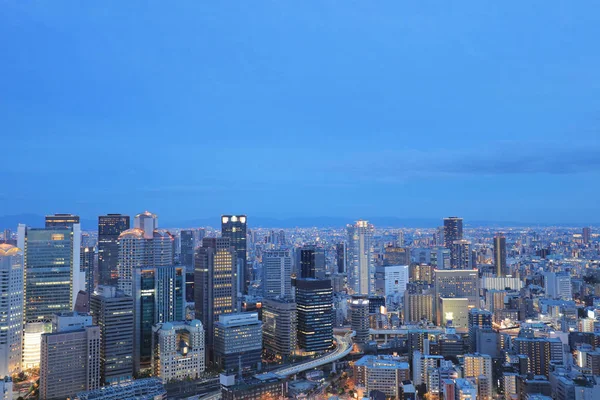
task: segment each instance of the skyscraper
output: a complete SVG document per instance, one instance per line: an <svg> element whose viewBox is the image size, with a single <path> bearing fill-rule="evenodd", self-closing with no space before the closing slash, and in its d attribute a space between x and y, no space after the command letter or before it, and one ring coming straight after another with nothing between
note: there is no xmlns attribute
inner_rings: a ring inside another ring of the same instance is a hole
<svg viewBox="0 0 600 400"><path fill-rule="evenodd" d="M451 257L451 266L453 269L457 269L461 270L466 269L472 269L476 266L473 264L473 260L472 253L471 242L463 239L454 241L451 245L450 251Z"/></svg>
<svg viewBox="0 0 600 400"><path fill-rule="evenodd" d="M33 368L39 364L39 347L44 327L51 321L53 314L72 311L78 292L85 287L85 275L80 272L80 246L81 234L79 224L74 224L69 228L30 228L20 223L18 230L18 247L23 249L25 270L25 305L24 350L23 357L26 362L23 368Z"/></svg>
<svg viewBox="0 0 600 400"><path fill-rule="evenodd" d="M74 224L80 224L80 217L76 215L70 214L55 214L53 215L47 215L45 218L45 228L50 229L54 228L57 229L71 229Z"/></svg>
<svg viewBox="0 0 600 400"><path fill-rule="evenodd" d="M77 392L98 389L100 381L100 329L92 324L92 318L88 315L79 315L75 313L60 313L54 316L53 327L53 333L42 334L39 395L41 399L59 399L72 398Z"/></svg>
<svg viewBox="0 0 600 400"><path fill-rule="evenodd" d="M400 303L401 300L409 280L409 265L385 265L383 266L377 266L375 276L375 291L377 295L385 297L388 302Z"/></svg>
<svg viewBox="0 0 600 400"><path fill-rule="evenodd" d="M439 325L442 320L441 309L439 306L439 299L443 297L448 298L468 298L469 307L474 308L479 306L479 279L477 270L435 270L434 285L434 293L436 312L436 321Z"/></svg>
<svg viewBox="0 0 600 400"><path fill-rule="evenodd" d="M133 298L119 291L113 286L104 286L100 285L92 296L90 303L90 311L93 318L93 323L100 328L101 343L100 352L100 376L102 385L111 385L133 379L133 358L134 308Z"/></svg>
<svg viewBox="0 0 600 400"><path fill-rule="evenodd" d="M589 227L584 227L582 231L582 236L583 242L584 244L588 244L590 242L591 234L591 228Z"/></svg>
<svg viewBox="0 0 600 400"><path fill-rule="evenodd" d="M0 292L1 296L0 305L0 376L11 376L21 371L23 320L24 272L23 266L24 262L23 252L18 248L9 244L0 244Z"/></svg>
<svg viewBox="0 0 600 400"><path fill-rule="evenodd" d="M444 247L451 249L450 248L454 241L463 239L463 219L458 217L449 217L443 219L444 225L443 229L444 237Z"/></svg>
<svg viewBox="0 0 600 400"><path fill-rule="evenodd" d="M306 352L315 352L324 351L330 348L333 344L333 292L330 280L320 280L309 278L301 278L296 280L296 295L298 326L298 346Z"/></svg>
<svg viewBox="0 0 600 400"><path fill-rule="evenodd" d="M138 214L134 217L134 228L143 230L145 238L151 238L153 233L158 227L158 216L148 211L143 212Z"/></svg>
<svg viewBox="0 0 600 400"><path fill-rule="evenodd" d="M98 217L98 282L102 285L117 285L118 279L118 253L119 249L118 240L119 235L124 231L130 229L130 217L125 215L117 214L106 214L108 215Z"/></svg>
<svg viewBox="0 0 600 400"><path fill-rule="evenodd" d="M88 305L89 303L89 299L94 289L94 282L95 278L94 273L95 249L94 247L83 247L82 245L80 252L80 271L85 273L85 289L88 299Z"/></svg>
<svg viewBox="0 0 600 400"><path fill-rule="evenodd" d="M172 266L140 267L134 267L133 272L132 288L134 303L134 372L138 373L147 370L151 367L152 343L152 328L155 324L167 322L184 320L185 278L183 268Z"/></svg>
<svg viewBox="0 0 600 400"><path fill-rule="evenodd" d="M263 336L263 344L266 351L270 355L284 359L292 355L296 348L297 342L297 316L296 303L290 299L264 299L262 306Z"/></svg>
<svg viewBox="0 0 600 400"><path fill-rule="evenodd" d="M189 270L193 271L194 263L195 241L194 234L194 230L181 230L180 235L180 249L181 247L180 256L180 263L184 266Z"/></svg>
<svg viewBox="0 0 600 400"><path fill-rule="evenodd" d="M325 265L325 257L324 250L313 245L308 245L299 249L300 269L300 278L311 278L324 279L326 274Z"/></svg>
<svg viewBox="0 0 600 400"><path fill-rule="evenodd" d="M500 233L494 236L494 261L496 268L496 277L502 277L508 275L507 266L506 241L506 238Z"/></svg>
<svg viewBox="0 0 600 400"><path fill-rule="evenodd" d="M264 296L265 298L286 297L292 297L291 277L292 261L289 250L268 250L263 253L263 277L262 281Z"/></svg>
<svg viewBox="0 0 600 400"><path fill-rule="evenodd" d="M346 244L344 242L336 244L336 253L337 271L338 273L342 274L346 272Z"/></svg>
<svg viewBox="0 0 600 400"><path fill-rule="evenodd" d="M196 318L200 320L206 330L207 346L208 353L211 354L212 350L214 331L214 323L220 314L232 313L236 311L237 298L236 281L236 264L237 254L235 248L231 245L230 238L204 238L201 246L197 248L195 258L195 306Z"/></svg>
<svg viewBox="0 0 600 400"><path fill-rule="evenodd" d="M369 303L369 299L359 296L353 296L349 305L349 311L351 323L351 329L356 332L353 341L359 345L365 345L370 339Z"/></svg>
<svg viewBox="0 0 600 400"><path fill-rule="evenodd" d="M372 241L374 230L373 225L363 220L359 220L353 225L347 225L348 244L347 253L347 267L349 287L354 294L372 294L374 289L374 267L372 251Z"/></svg>
<svg viewBox="0 0 600 400"><path fill-rule="evenodd" d="M479 330L487 330L492 329L492 313L486 310L475 308L469 310L468 317L468 325L470 345L470 351L473 353L477 351L477 338Z"/></svg>
<svg viewBox="0 0 600 400"><path fill-rule="evenodd" d="M238 281L236 285L238 290L242 293L247 293L252 277L252 271L247 264L247 220L246 215L222 215L221 220L222 223L221 228L222 238L230 238L230 245L234 247L237 255L235 263L237 271L236 274Z"/></svg>
<svg viewBox="0 0 600 400"><path fill-rule="evenodd" d="M240 367L244 371L260 369L262 350L262 323L258 317L258 313L254 312L247 313L220 314L219 321L215 323L214 334L214 345L215 361L224 371L229 372L238 371Z"/></svg>

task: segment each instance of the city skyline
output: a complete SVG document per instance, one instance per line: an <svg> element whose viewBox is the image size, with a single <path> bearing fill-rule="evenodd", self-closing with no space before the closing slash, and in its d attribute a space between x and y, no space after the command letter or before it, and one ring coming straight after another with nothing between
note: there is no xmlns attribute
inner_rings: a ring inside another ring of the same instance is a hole
<svg viewBox="0 0 600 400"><path fill-rule="evenodd" d="M5 152L5 173L11 177L11 191L0 191L0 206L12 214L47 213L65 209L84 217L145 208L155 210L166 221L178 221L189 215L203 217L241 211L251 216L329 216L353 219L387 215L409 217L460 215L469 220L518 221L525 223L596 223L598 187L590 183L600 179L597 104L600 55L590 50L591 38L600 36L600 17L589 11L593 3L579 2L566 6L505 1L500 7L468 2L426 8L393 2L342 7L318 3L285 4L268 1L257 5L187 4L175 9L153 5L122 7L122 3L107 1L102 6L6 2L0 19L1 32L8 61L0 66L0 73L5 76L0 111L1 128L16 151ZM57 163L56 154L68 157Z"/></svg>

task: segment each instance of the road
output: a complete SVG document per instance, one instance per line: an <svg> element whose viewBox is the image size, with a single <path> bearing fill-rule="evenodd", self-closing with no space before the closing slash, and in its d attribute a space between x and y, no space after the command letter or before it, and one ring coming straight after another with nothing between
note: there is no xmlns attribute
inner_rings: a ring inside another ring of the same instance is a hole
<svg viewBox="0 0 600 400"><path fill-rule="evenodd" d="M290 366L284 367L272 372L282 377L286 377L292 375L331 363L347 356L352 351L352 339L355 335L355 331L351 331L343 335L335 335L334 339L336 343L336 348L332 351L324 354L320 357L316 359Z"/></svg>

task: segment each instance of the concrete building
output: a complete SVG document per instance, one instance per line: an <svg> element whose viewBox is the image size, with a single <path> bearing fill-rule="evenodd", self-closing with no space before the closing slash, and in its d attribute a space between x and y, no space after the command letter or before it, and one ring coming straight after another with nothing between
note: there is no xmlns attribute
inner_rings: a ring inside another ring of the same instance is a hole
<svg viewBox="0 0 600 400"><path fill-rule="evenodd" d="M158 324L154 326L152 362L154 376L158 377L164 383L189 379L193 380L198 379L205 369L205 333L202 324L199 320L193 320L191 321L169 322Z"/></svg>
<svg viewBox="0 0 600 400"><path fill-rule="evenodd" d="M479 307L480 300L479 291L479 279L477 270L435 270L434 287L434 293L436 309L436 322L439 324L442 319L441 309L437 306L441 297L450 298L467 298L469 308Z"/></svg>
<svg viewBox="0 0 600 400"><path fill-rule="evenodd" d="M552 362L560 364L563 363L563 345L559 338L535 338L519 337L513 340L515 351L519 354L524 355L528 357L528 372L537 375L543 375L549 378L550 372L550 363Z"/></svg>
<svg viewBox="0 0 600 400"><path fill-rule="evenodd" d="M297 316L296 303L290 299L264 299L262 306L263 338L263 343L266 353L281 359L285 360L292 355L296 348L297 344Z"/></svg>
<svg viewBox="0 0 600 400"><path fill-rule="evenodd" d="M492 394L493 385L492 374L492 360L491 355L474 353L476 354L464 354L464 378L474 378L478 385L478 400L492 400Z"/></svg>
<svg viewBox="0 0 600 400"><path fill-rule="evenodd" d="M399 303L403 296L409 281L409 265L387 265L385 266L377 266L375 269L375 294L382 296L394 302Z"/></svg>
<svg viewBox="0 0 600 400"><path fill-rule="evenodd" d="M409 293L407 290L404 294L404 321L407 323L414 323L425 319L432 322L434 319L433 311L434 307L434 299L433 294L421 293Z"/></svg>
<svg viewBox="0 0 600 400"><path fill-rule="evenodd" d="M123 382L133 379L134 327L134 303L133 298L119 291L113 286L106 286L100 285L92 296L90 303L90 313L93 318L93 324L100 328L101 341L100 352L100 362L101 384L108 385Z"/></svg>
<svg viewBox="0 0 600 400"><path fill-rule="evenodd" d="M462 332L466 332L468 329L468 322L469 298L447 298L443 297L439 299L438 308L442 316L440 323L441 326L448 326L450 325L456 328Z"/></svg>
<svg viewBox="0 0 600 400"><path fill-rule="evenodd" d="M348 284L349 288L353 294L372 294L374 290L374 268L372 243L374 231L374 226L363 220L358 220L354 225L347 225L347 259L346 263L348 276Z"/></svg>
<svg viewBox="0 0 600 400"><path fill-rule="evenodd" d="M389 398L398 398L399 394L399 389L403 381L410 380L410 370L408 362L403 362L397 357L386 355L379 356L367 355L355 362L354 367L354 378L357 385L365 387L365 393L370 393L373 391L381 391Z"/></svg>
<svg viewBox="0 0 600 400"><path fill-rule="evenodd" d="M488 330L492 329L492 313L486 310L476 308L468 310L468 328L470 345L469 347L471 352L476 352L478 347L477 341L478 335L478 330Z"/></svg>
<svg viewBox="0 0 600 400"><path fill-rule="evenodd" d="M23 322L24 314L23 310L24 290L24 256L22 250L12 245L4 243L0 245L0 360L0 377L10 376L21 371Z"/></svg>
<svg viewBox="0 0 600 400"><path fill-rule="evenodd" d="M354 342L359 345L365 345L370 340L369 307L369 300L359 296L354 296L350 301L349 308L351 324L351 328L355 333Z"/></svg>
<svg viewBox="0 0 600 400"><path fill-rule="evenodd" d="M460 378L455 380L456 390L456 395L455 400L478 400L477 393L477 389L475 385L471 381L467 379Z"/></svg>
<svg viewBox="0 0 600 400"><path fill-rule="evenodd" d="M262 323L258 317L258 313L254 312L244 313L223 314L219 316L219 321L215 324L214 335L214 343L215 361L221 368L224 372L237 372L241 366L242 371L246 372L259 370L261 368L262 348Z"/></svg>
<svg viewBox="0 0 600 400"><path fill-rule="evenodd" d="M296 295L298 326L298 346L306 352L319 352L329 350L333 345L333 294L330 280L307 279L296 279Z"/></svg>
<svg viewBox="0 0 600 400"><path fill-rule="evenodd" d="M262 269L263 273L262 282L263 290L265 298L272 298L279 297L281 298L293 296L291 282L292 262L292 258L289 250L268 250L263 253L262 264Z"/></svg>
<svg viewBox="0 0 600 400"><path fill-rule="evenodd" d="M41 399L49 400L73 397L77 392L97 389L100 385L100 328L91 324L92 318L88 315L79 315L75 313L62 313L56 315L53 320L53 333L42 334L39 395Z"/></svg>

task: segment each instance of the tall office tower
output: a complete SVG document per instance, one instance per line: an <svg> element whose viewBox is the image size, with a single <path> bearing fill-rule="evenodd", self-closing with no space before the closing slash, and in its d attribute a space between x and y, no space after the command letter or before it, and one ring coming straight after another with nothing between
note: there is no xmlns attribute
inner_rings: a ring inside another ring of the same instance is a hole
<svg viewBox="0 0 600 400"><path fill-rule="evenodd" d="M154 334L153 341L152 363L154 376L159 377L163 383L188 379L194 380L198 379L205 369L205 333L202 324L199 320L191 320L193 321L169 322L155 325L153 329Z"/></svg>
<svg viewBox="0 0 600 400"><path fill-rule="evenodd" d="M449 217L443 219L444 227L443 225L444 247L445 247L450 249L454 241L461 240L463 239L463 219L458 217Z"/></svg>
<svg viewBox="0 0 600 400"><path fill-rule="evenodd" d="M297 342L297 316L296 303L290 299L265 299L262 304L263 340L263 345L267 354L278 358L285 361L292 355L296 348Z"/></svg>
<svg viewBox="0 0 600 400"><path fill-rule="evenodd" d="M406 287L409 281L409 265L387 265L385 266L377 266L375 269L375 292L377 295L385 297L388 302L392 302L399 303L406 289Z"/></svg>
<svg viewBox="0 0 600 400"><path fill-rule="evenodd" d="M54 316L52 333L42 334L39 395L40 399L60 399L73 398L77 392L97 389L100 385L100 328L92 325L92 318L88 315L80 315L72 313L60 313Z"/></svg>
<svg viewBox="0 0 600 400"><path fill-rule="evenodd" d="M474 353L476 354L464 354L464 378L473 378L478 382L482 376L485 378L485 393L479 393L478 399L485 400L491 400L492 396L492 360L491 355Z"/></svg>
<svg viewBox="0 0 600 400"><path fill-rule="evenodd" d="M488 330L492 329L492 317L493 315L490 311L476 308L474 308L469 310L468 315L468 326L469 332L470 350L472 353L476 352L478 347L477 340L479 330Z"/></svg>
<svg viewBox="0 0 600 400"><path fill-rule="evenodd" d="M24 256L22 251L18 248L9 244L0 244L0 358L0 377L11 376L21 371L23 320L24 274Z"/></svg>
<svg viewBox="0 0 600 400"><path fill-rule="evenodd" d="M471 248L471 242L464 240L457 240L452 243L450 252L451 256L451 267L454 269L473 269L474 267Z"/></svg>
<svg viewBox="0 0 600 400"><path fill-rule="evenodd" d="M237 275L236 289L243 294L247 294L250 283L252 279L252 266L247 264L247 219L246 215L222 215L221 220L221 237L230 239L230 245L234 247L237 256L234 260L234 265L236 265Z"/></svg>
<svg viewBox="0 0 600 400"><path fill-rule="evenodd" d="M433 283L434 272L435 268L431 265L427 264L411 264L409 267L409 280L415 282L420 282L429 284Z"/></svg>
<svg viewBox="0 0 600 400"><path fill-rule="evenodd" d="M405 323L416 323L422 320L433 321L433 295L428 293L409 293L409 291L405 291L404 296L404 319Z"/></svg>
<svg viewBox="0 0 600 400"><path fill-rule="evenodd" d="M346 244L344 242L336 244L336 256L337 268L337 272L341 274L346 272Z"/></svg>
<svg viewBox="0 0 600 400"><path fill-rule="evenodd" d="M486 309L493 313L496 309L497 310L505 309L505 299L509 292L506 290L498 290L493 289L485 291L485 295L486 301L485 300Z"/></svg>
<svg viewBox="0 0 600 400"><path fill-rule="evenodd" d="M86 278L85 285L85 290L87 294L89 299L94 289L94 282L95 276L94 271L95 251L95 247L83 247L82 245L80 252L80 271L84 273Z"/></svg>
<svg viewBox="0 0 600 400"><path fill-rule="evenodd" d="M436 322L439 324L442 320L441 309L438 307L439 299L443 297L448 298L467 298L470 308L479 307L479 279L477 270L435 270L434 285L434 297L435 301L434 305L436 312Z"/></svg>
<svg viewBox="0 0 600 400"><path fill-rule="evenodd" d="M254 312L248 313L220 314L219 321L215 323L214 334L214 343L215 361L221 368L224 372L237 372L240 368L244 371L255 371L260 368L262 356L262 323L258 317L258 313Z"/></svg>
<svg viewBox="0 0 600 400"><path fill-rule="evenodd" d="M231 245L230 238L204 238L201 246L196 249L195 262L194 290L195 294L195 315L202 323L207 333L206 338L208 354L212 354L214 324L220 314L232 313L237 310L237 291L236 286L237 278L236 274L237 270L236 265L237 254L235 248Z"/></svg>
<svg viewBox="0 0 600 400"><path fill-rule="evenodd" d="M264 298L286 297L292 297L291 277L292 261L289 250L268 250L263 253L263 277L262 281Z"/></svg>
<svg viewBox="0 0 600 400"><path fill-rule="evenodd" d="M301 278L296 280L296 295L298 326L298 346L306 352L315 352L324 351L332 347L333 343L333 292L330 280L320 280L309 278Z"/></svg>
<svg viewBox="0 0 600 400"><path fill-rule="evenodd" d="M406 265L410 264L411 259L410 255L410 251L408 248L391 246L386 246L384 250L383 259L383 265Z"/></svg>
<svg viewBox="0 0 600 400"><path fill-rule="evenodd" d="M546 271L543 273L544 279L544 285L547 296L554 299L559 299L568 301L572 300L572 291L571 278L568 273L560 272L558 273Z"/></svg>
<svg viewBox="0 0 600 400"><path fill-rule="evenodd" d="M496 277L502 277L508 275L507 265L506 242L506 238L502 234L498 234L494 236L494 261L496 268Z"/></svg>
<svg viewBox="0 0 600 400"><path fill-rule="evenodd" d="M559 338L534 338L516 337L513 342L514 350L519 354L527 356L528 360L528 372L537 375L544 375L548 378L551 371L550 362L563 363L563 345Z"/></svg>
<svg viewBox="0 0 600 400"><path fill-rule="evenodd" d="M47 215L45 218L45 228L50 229L71 229L75 224L80 225L80 217L75 215L69 214L55 214L53 215Z"/></svg>
<svg viewBox="0 0 600 400"><path fill-rule="evenodd" d="M353 225L347 225L348 242L347 253L347 267L349 287L354 294L372 294L374 283L374 267L372 249L372 242L374 231L374 226L363 220L359 220Z"/></svg>
<svg viewBox="0 0 600 400"><path fill-rule="evenodd" d="M414 262L421 264L427 264L432 266L438 269L450 269L450 250L446 248L442 247L435 247L433 248L413 248L411 251L411 257Z"/></svg>
<svg viewBox="0 0 600 400"><path fill-rule="evenodd" d="M583 242L584 244L588 244L590 242L591 234L591 228L589 227L584 227L582 231L582 236Z"/></svg>
<svg viewBox="0 0 600 400"><path fill-rule="evenodd" d="M192 230L181 230L180 235L180 249L181 247L180 256L180 264L193 271L194 263L195 244L194 231Z"/></svg>
<svg viewBox="0 0 600 400"><path fill-rule="evenodd" d="M23 365L24 370L39 366L40 357L39 348L41 341L41 334L55 313L73 311L77 294L85 286L85 276L80 271L80 246L81 234L79 224L73 224L72 228L30 228L20 223L18 230L18 247L24 251L25 280L24 309L25 315Z"/></svg>
<svg viewBox="0 0 600 400"><path fill-rule="evenodd" d="M130 217L125 215L117 214L109 214L98 217L98 283L102 285L111 285L116 286L118 282L118 264L119 248L118 239L120 234L130 228Z"/></svg>
<svg viewBox="0 0 600 400"><path fill-rule="evenodd" d="M362 346L369 342L370 338L369 304L369 300L361 296L353 296L350 302L349 309L351 324L351 328L356 334L353 340L357 345Z"/></svg>
<svg viewBox="0 0 600 400"><path fill-rule="evenodd" d="M144 232L144 236L149 239L152 238L153 232L158 229L158 216L148 211L143 212L138 214L134 217L134 229L140 229Z"/></svg>
<svg viewBox="0 0 600 400"><path fill-rule="evenodd" d="M93 318L93 323L100 328L101 343L100 352L100 371L101 385L111 385L133 379L133 357L134 305L133 298L119 291L113 286L104 286L100 285L92 295L90 303L90 312Z"/></svg>
<svg viewBox="0 0 600 400"><path fill-rule="evenodd" d="M143 228L135 228L124 231L119 235L118 242L119 250L117 270L118 270L118 286L121 291L128 295L132 295L132 274L134 269L140 267L156 267L173 265L173 246L174 238L168 231L156 229L149 232L150 227L157 225L157 220L155 215L151 214L152 218L144 213L136 215L136 225L145 227Z"/></svg>
<svg viewBox="0 0 600 400"><path fill-rule="evenodd" d="M299 252L300 278L308 278L325 279L326 274L325 259L325 254L324 249L312 245L308 245L298 250Z"/></svg>
<svg viewBox="0 0 600 400"><path fill-rule="evenodd" d="M185 276L183 268L172 266L159 266L155 267L136 267L133 271L133 281L132 290L134 302L134 373L145 371L151 367L152 339L152 326L159 323L184 320Z"/></svg>

